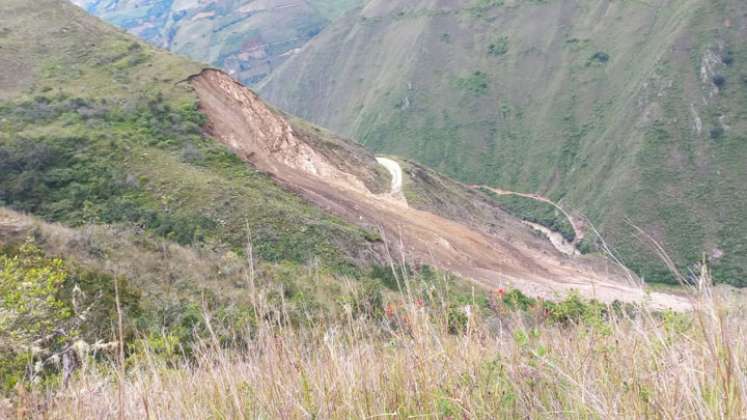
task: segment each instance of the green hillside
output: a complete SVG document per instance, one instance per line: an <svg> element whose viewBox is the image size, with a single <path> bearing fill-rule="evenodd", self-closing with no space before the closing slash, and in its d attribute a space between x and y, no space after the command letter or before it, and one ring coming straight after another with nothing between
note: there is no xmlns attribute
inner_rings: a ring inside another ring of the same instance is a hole
<svg viewBox="0 0 747 420"><path fill-rule="evenodd" d="M190 354L197 335L205 332L204 311L216 315L212 325L223 344L249 333L249 327L259 321L251 306L259 304L282 309L282 318L290 324L330 316L345 308L381 314L383 294L397 295L397 283L389 270L379 265L383 246L377 231L354 226L308 202L253 168L205 133L206 117L198 109L198 100L188 78L202 71L203 66L152 47L110 26L63 0L7 0L0 3L0 395L22 383L36 382L37 374L54 385L61 377L61 366L41 366L39 373L29 368L52 356L58 357L79 339L93 346L111 340L120 304L125 319L122 332L128 354L139 345L178 346L180 355ZM329 148L327 156L346 157L374 191L384 190L390 179L382 168L364 174L374 157L303 121L291 120L293 129L316 146ZM269 320L279 315L281 309L262 314Z"/></svg>
<svg viewBox="0 0 747 420"><path fill-rule="evenodd" d="M557 205L545 209L531 194L512 200L501 189L464 185L410 159L377 157L359 145L271 107L230 75L157 49L89 15L66 0L0 0L0 419L117 419L625 418L741 418L747 410L747 321L742 307L747 290L713 286L709 263L698 267L698 287L642 287L607 258L561 255L548 240L499 208L540 223L555 224ZM665 80L651 101L659 105L627 131L642 134L633 155L617 152L610 176L625 175L617 191L599 168L594 181L567 190L569 201L586 197L591 210L604 199L645 198L619 207L638 217L654 217L683 228L682 239L690 241L718 226L724 238L740 238L741 163L741 115L729 107L744 99L737 77L742 51L725 43L705 64L711 84L695 108L703 125L693 127L692 161L681 150L679 100L692 94ZM554 198L575 172L593 173L582 157L609 150L580 136L578 153L568 160L571 170L547 185ZM451 87L477 96L492 88L493 76L480 70L452 82ZM718 269L741 273L738 241L718 244L724 255L711 254ZM611 135L620 132L630 113L605 114ZM500 1L481 1L458 19L476 19ZM645 194L670 194L679 206L655 213L670 201L649 199ZM692 208L717 217L689 226L681 215L702 218ZM580 193L590 183L606 194L593 200ZM491 54L512 51L500 40L488 47ZM556 228L578 235L576 219ZM516 184L532 185L518 164ZM415 117L410 98L399 112ZM611 64L614 52L594 58ZM389 0L392 16L406 19ZM708 21L702 9L696 28ZM200 4L225 4L219 0L200 0ZM717 115L701 103L719 107Z"/></svg>
<svg viewBox="0 0 747 420"><path fill-rule="evenodd" d="M260 80L336 18L361 4L361 0L289 0L281 2L262 0L178 0L71 0L75 4L117 26L126 30L155 45L222 68L246 83L253 83Z"/></svg>
<svg viewBox="0 0 747 420"><path fill-rule="evenodd" d="M184 79L202 69L199 65L154 49L86 15L81 9L57 0L45 0L32 5L22 0L3 2L0 12L10 18L2 23L0 53L0 205L85 232L89 226L109 226L156 241L210 252L244 254L248 235L252 238L254 255L262 261L306 270L309 263L330 274L361 275L360 265L371 262L377 234L348 224L327 214L284 189L203 134L204 116L197 111L197 97Z"/></svg>
<svg viewBox="0 0 747 420"><path fill-rule="evenodd" d="M375 150L407 156L467 182L544 195L587 216L628 264L649 280L670 280L668 271L632 226L638 226L662 244L684 271L706 253L713 264L717 280L743 285L747 278L747 128L747 17L747 3L736 0L656 0L651 2L582 0L506 1L461 0L456 2L382 0L369 3L358 15L350 15L331 26L261 84L260 94L281 108L356 139Z"/></svg>

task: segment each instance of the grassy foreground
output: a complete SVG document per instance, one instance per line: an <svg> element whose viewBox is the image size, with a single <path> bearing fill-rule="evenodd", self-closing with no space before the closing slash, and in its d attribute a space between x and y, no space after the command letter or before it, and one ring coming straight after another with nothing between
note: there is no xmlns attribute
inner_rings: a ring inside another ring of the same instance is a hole
<svg viewBox="0 0 747 420"><path fill-rule="evenodd" d="M290 326L281 307L268 307L261 292L252 296L258 321L237 345L226 346L224 338L210 326L216 321L204 313L206 330L189 356L180 355L178 343L150 339L127 355L124 365L115 361L125 355L90 359L65 388L56 385L45 389L21 388L0 407L0 417L77 418L372 418L376 417L487 418L738 418L747 411L747 354L744 337L747 319L741 310L725 305L708 286L709 275L704 269L701 289L692 291L694 310L689 314L654 313L638 308L612 308L571 298L556 305L533 301L518 293L498 290L486 305L453 306L439 287L417 288L415 279L400 279L404 298L386 302L382 312L342 303L338 312Z"/></svg>

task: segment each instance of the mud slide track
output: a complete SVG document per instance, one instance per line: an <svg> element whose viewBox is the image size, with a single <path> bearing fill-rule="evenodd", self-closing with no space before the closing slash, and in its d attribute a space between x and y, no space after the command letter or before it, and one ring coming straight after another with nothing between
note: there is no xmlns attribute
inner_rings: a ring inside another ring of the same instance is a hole
<svg viewBox="0 0 747 420"><path fill-rule="evenodd" d="M416 209L389 194L375 195L354 175L345 169L344 163L329 159L313 147L287 118L265 105L252 91L218 70L207 70L189 79L200 99L200 109L208 117L210 133L239 156L289 189L297 192L307 200L349 222L369 227L376 226L383 230L394 255L404 254L414 263L423 263L458 274L486 288L515 287L533 296L554 299L574 290L585 296L607 302L617 300L629 302L647 300L652 306L685 309L689 306L685 299L661 293L648 294L636 284L631 284L602 261L592 263L585 259L572 259L564 256L543 241L539 242L520 221L507 217L491 233L424 211ZM400 167L383 161L388 170L394 169L392 186L401 188ZM374 155L369 160L376 166Z"/></svg>

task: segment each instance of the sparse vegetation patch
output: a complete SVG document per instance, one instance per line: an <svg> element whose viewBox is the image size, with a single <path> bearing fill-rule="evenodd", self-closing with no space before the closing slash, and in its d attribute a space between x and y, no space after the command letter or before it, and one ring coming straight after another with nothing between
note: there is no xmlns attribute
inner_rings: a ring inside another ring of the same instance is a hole
<svg viewBox="0 0 747 420"><path fill-rule="evenodd" d="M507 36L500 36L492 42L490 44L488 47L488 52L490 55L498 57L504 55L508 52L509 48L509 41Z"/></svg>
<svg viewBox="0 0 747 420"><path fill-rule="evenodd" d="M488 76L484 73L480 71L476 71L466 77L460 77L456 79L454 83L456 87L474 95L482 95L486 94L489 88L489 83Z"/></svg>

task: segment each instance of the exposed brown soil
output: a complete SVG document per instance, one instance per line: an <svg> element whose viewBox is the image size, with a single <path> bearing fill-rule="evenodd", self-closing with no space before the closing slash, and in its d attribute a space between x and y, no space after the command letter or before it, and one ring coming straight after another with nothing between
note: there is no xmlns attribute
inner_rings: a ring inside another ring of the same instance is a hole
<svg viewBox="0 0 747 420"><path fill-rule="evenodd" d="M283 115L267 106L249 89L234 81L226 74L216 70L206 70L190 79L201 101L201 109L209 119L208 129L213 136L255 167L272 175L278 182L299 193L308 200L352 223L380 228L395 255L406 255L409 261L426 263L461 275L489 288L514 287L534 296L549 298L561 296L571 290L606 302L650 300L651 304L658 307L687 308L687 302L679 297L658 293L647 294L608 263L598 258L568 258L557 252L548 244L538 247L536 241L521 240L530 234L528 228L516 220L491 233L424 211L413 208L387 194L373 194L358 177L343 169L346 164L330 160L303 138L309 133L302 133Z"/></svg>

